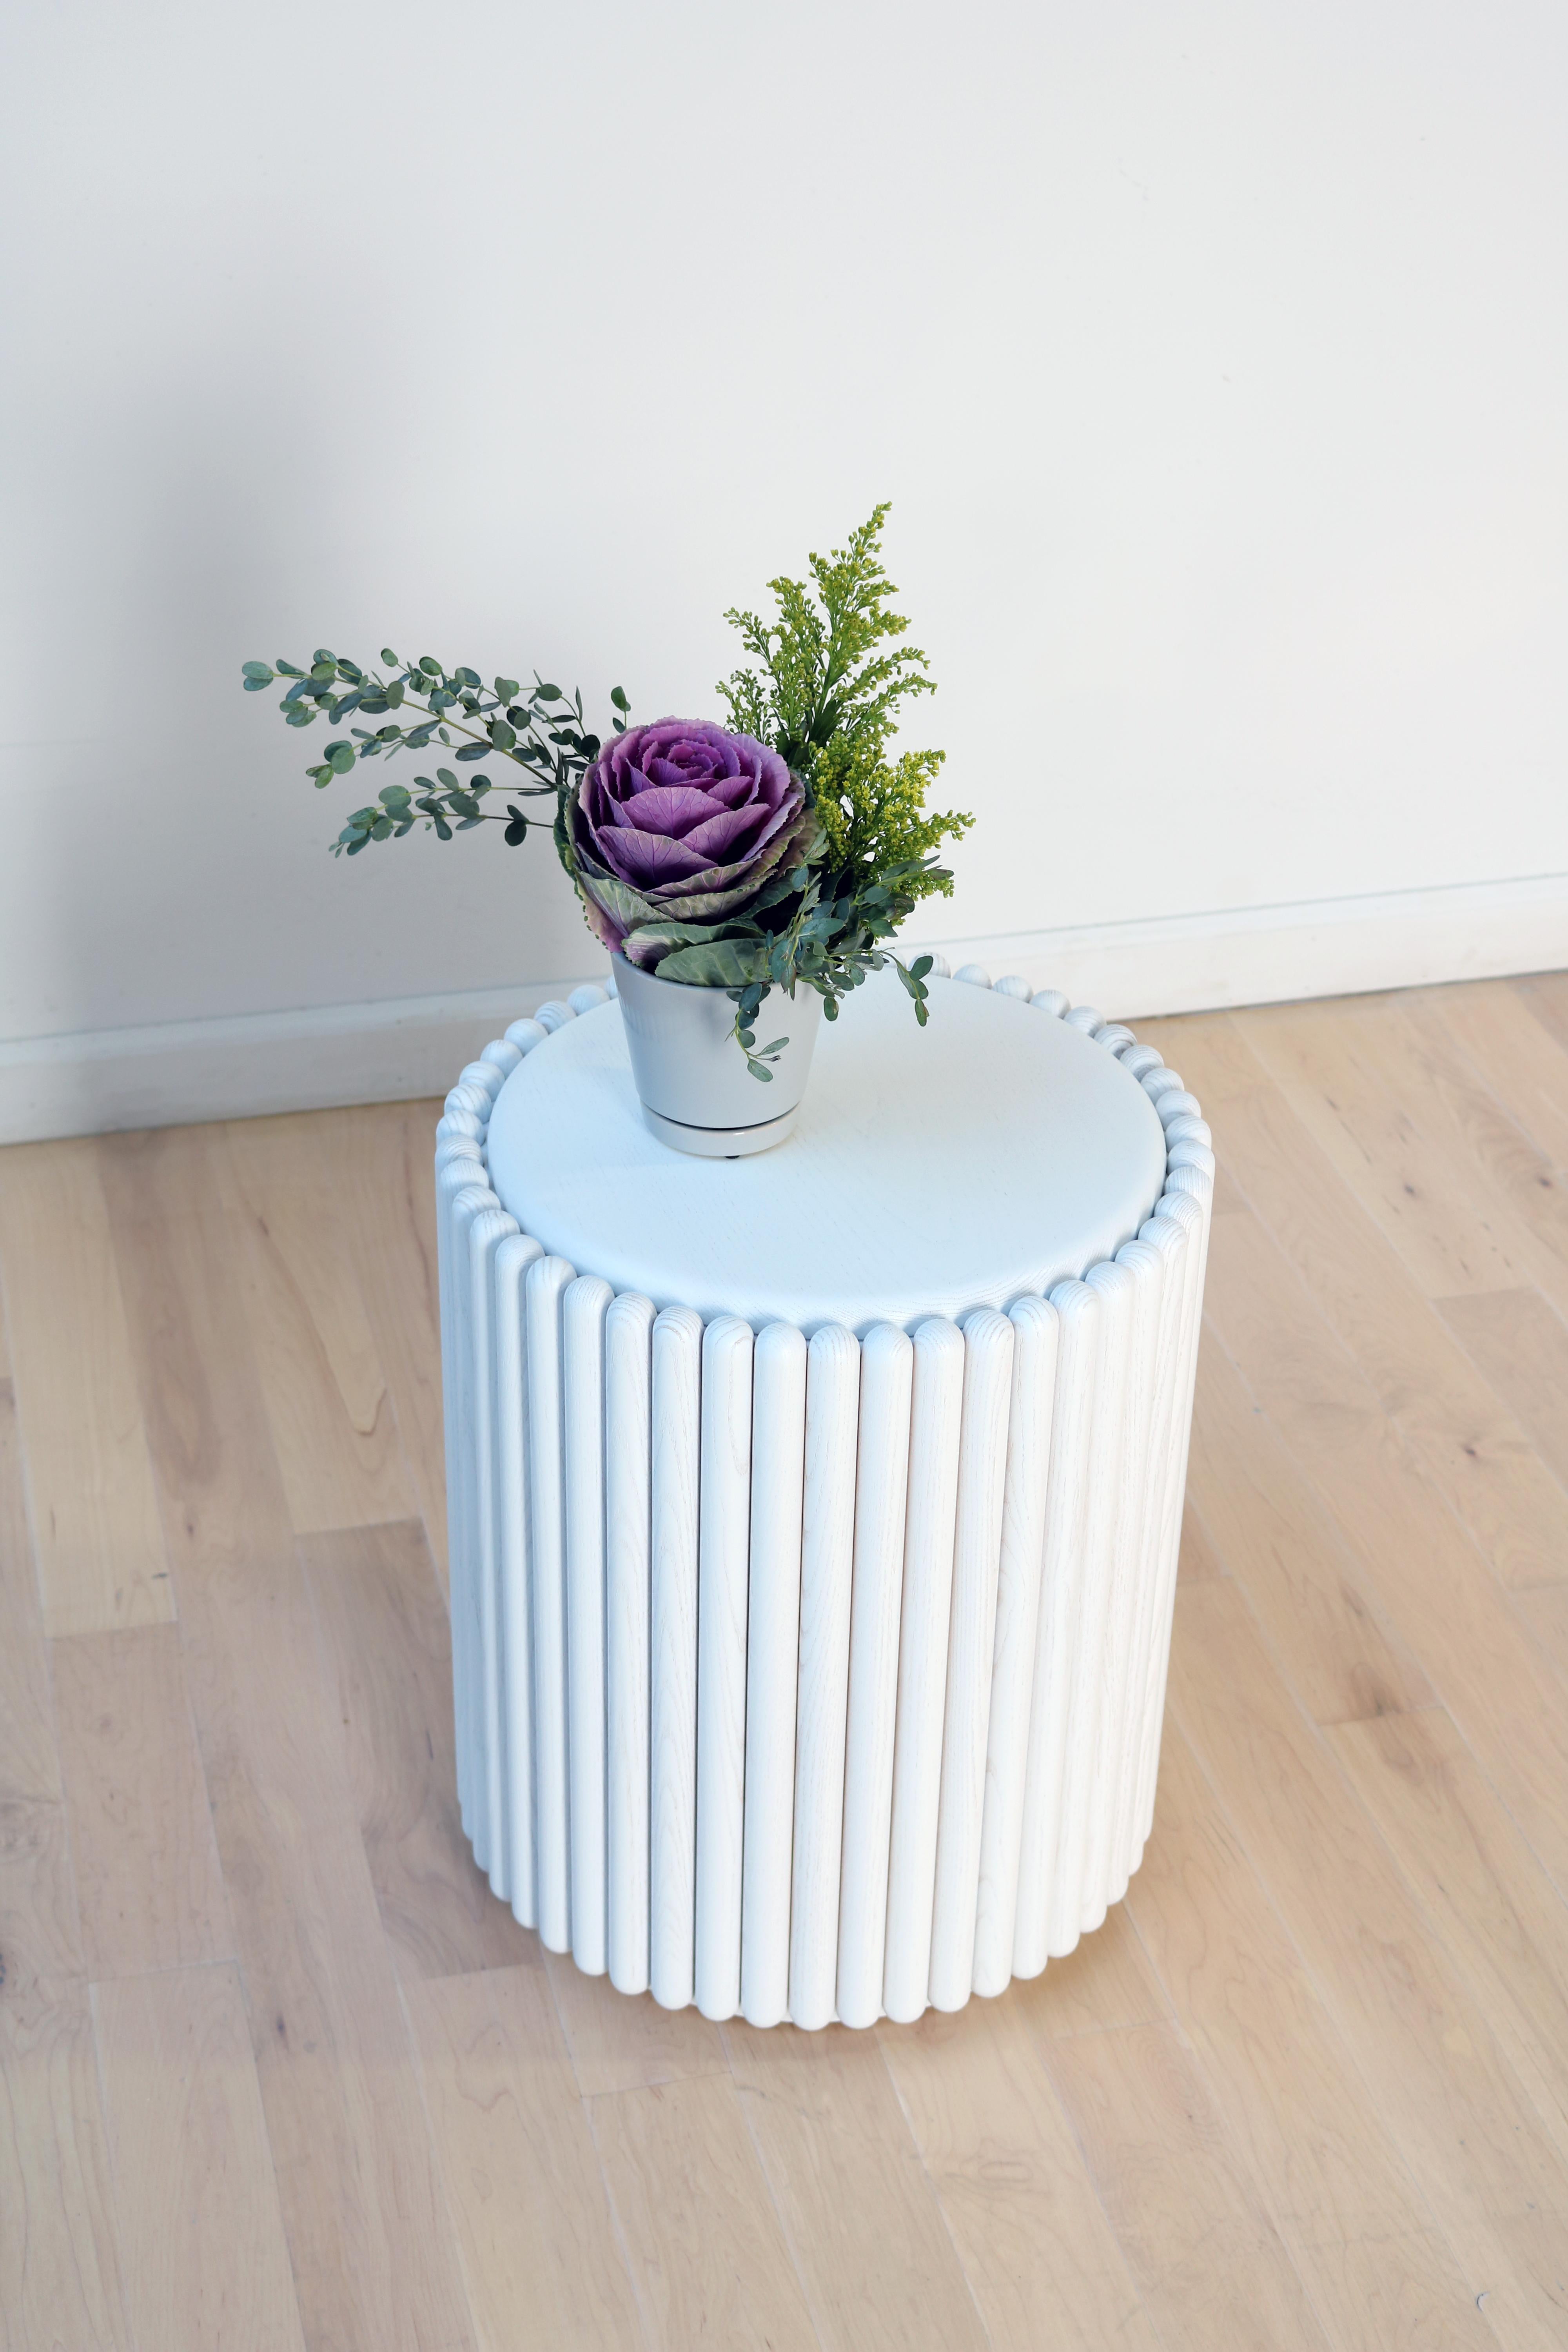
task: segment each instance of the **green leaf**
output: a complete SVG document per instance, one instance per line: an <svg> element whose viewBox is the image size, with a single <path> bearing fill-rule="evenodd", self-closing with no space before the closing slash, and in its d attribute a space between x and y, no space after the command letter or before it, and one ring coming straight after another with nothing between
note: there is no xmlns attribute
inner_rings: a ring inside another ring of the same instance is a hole
<svg viewBox="0 0 1568 2352"><path fill-rule="evenodd" d="M253 692L264 690L271 681L270 677L248 677L242 679L243 690Z"/></svg>
<svg viewBox="0 0 1568 2352"><path fill-rule="evenodd" d="M519 681L497 677L493 682L493 688L498 699L504 704L509 704L515 700L519 691Z"/></svg>
<svg viewBox="0 0 1568 2352"><path fill-rule="evenodd" d="M486 744L469 744L459 748L455 754L458 762L469 762L482 759L488 756L490 746Z"/></svg>
<svg viewBox="0 0 1568 2352"><path fill-rule="evenodd" d="M426 677L439 677L443 674L441 665L434 656L425 656L420 657L417 667Z"/></svg>
<svg viewBox="0 0 1568 2352"><path fill-rule="evenodd" d="M477 803L467 793L455 790L447 793L448 806L461 816L472 822L478 821L481 814Z"/></svg>
<svg viewBox="0 0 1568 2352"><path fill-rule="evenodd" d="M395 811L407 806L412 797L408 788L401 784L389 784L380 790L378 796L381 803L390 810Z"/></svg>
<svg viewBox="0 0 1568 2352"><path fill-rule="evenodd" d="M359 708L367 715L378 715L385 711L389 707L388 699L384 695L361 695Z"/></svg>
<svg viewBox="0 0 1568 2352"><path fill-rule="evenodd" d="M754 1079L763 1082L772 1082L773 1073L761 1062L748 1055L747 1065L750 1074Z"/></svg>
<svg viewBox="0 0 1568 2352"><path fill-rule="evenodd" d="M329 649L317 647L313 658L314 663L318 665L324 664L331 665L335 668L337 656Z"/></svg>
<svg viewBox="0 0 1568 2352"><path fill-rule="evenodd" d="M393 683L386 689L386 702L391 709L397 709L401 707L405 698L405 688L404 683L400 680Z"/></svg>
<svg viewBox="0 0 1568 2352"><path fill-rule="evenodd" d="M471 689L479 689L482 684L479 674L469 667L460 667L452 675L454 681Z"/></svg>
<svg viewBox="0 0 1568 2352"><path fill-rule="evenodd" d="M293 678L302 678L305 674L296 666L280 658L274 666L278 674Z"/></svg>
<svg viewBox="0 0 1568 2352"><path fill-rule="evenodd" d="M457 787L460 780L449 770L445 768L437 768L437 777L440 782L449 787Z"/></svg>
<svg viewBox="0 0 1568 2352"><path fill-rule="evenodd" d="M247 661L242 665L242 676L247 679L255 679L263 684L269 684L276 674L270 665L257 661Z"/></svg>
<svg viewBox="0 0 1568 2352"><path fill-rule="evenodd" d="M503 719L493 719L489 723L489 741L498 751L510 751L517 741L516 730Z"/></svg>
<svg viewBox="0 0 1568 2352"><path fill-rule="evenodd" d="M750 943L763 943L763 934L742 917L709 925L667 918L636 920L635 908L647 903L624 886L616 886L612 879L595 879L595 889L603 893L610 908L638 945L691 946L724 940L739 940ZM618 895L624 897L630 917L616 903ZM765 976L757 990L757 1003L766 988Z"/></svg>
<svg viewBox="0 0 1568 2352"><path fill-rule="evenodd" d="M611 689L610 699L615 709L624 714L629 712L630 705L623 688L618 685Z"/></svg>
<svg viewBox="0 0 1568 2352"><path fill-rule="evenodd" d="M317 713L300 702L286 711L287 724L296 728L307 726L314 722Z"/></svg>
<svg viewBox="0 0 1568 2352"><path fill-rule="evenodd" d="M375 840L382 840L390 837L393 829L392 819L384 815L371 827L370 837Z"/></svg>
<svg viewBox="0 0 1568 2352"><path fill-rule="evenodd" d="M755 941L723 940L678 948L659 962L659 977L695 985L725 988L743 984L756 976L758 959L763 952Z"/></svg>
<svg viewBox="0 0 1568 2352"><path fill-rule="evenodd" d="M342 774L349 772L354 764L355 753L353 745L345 741L340 740L325 746L326 760L335 772Z"/></svg>
<svg viewBox="0 0 1568 2352"><path fill-rule="evenodd" d="M555 701L563 699L560 688L553 684L541 682L537 687L532 700Z"/></svg>
<svg viewBox="0 0 1568 2352"><path fill-rule="evenodd" d="M528 826L525 819L516 818L503 828L503 839L507 845L519 845L526 840Z"/></svg>
<svg viewBox="0 0 1568 2352"><path fill-rule="evenodd" d="M453 835L452 828L441 815L437 814L433 819L434 829L438 839L444 842L451 841Z"/></svg>
<svg viewBox="0 0 1568 2352"><path fill-rule="evenodd" d="M398 665L399 657L390 648L383 647L381 656L383 662L395 668Z"/></svg>
<svg viewBox="0 0 1568 2352"><path fill-rule="evenodd" d="M923 980L933 968L934 958L929 953L919 956L909 968L911 977L917 981Z"/></svg>

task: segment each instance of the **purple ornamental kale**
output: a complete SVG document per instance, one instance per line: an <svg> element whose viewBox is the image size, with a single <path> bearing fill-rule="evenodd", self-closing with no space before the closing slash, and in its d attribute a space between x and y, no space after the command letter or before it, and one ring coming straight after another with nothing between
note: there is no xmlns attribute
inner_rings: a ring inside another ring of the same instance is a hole
<svg viewBox="0 0 1568 2352"><path fill-rule="evenodd" d="M606 947L651 970L669 950L668 941L636 940L637 926L671 921L707 925L741 913L814 827L802 784L780 756L747 736L731 733L710 722L668 719L629 730L605 744L574 795L567 816L573 857L591 926Z"/></svg>

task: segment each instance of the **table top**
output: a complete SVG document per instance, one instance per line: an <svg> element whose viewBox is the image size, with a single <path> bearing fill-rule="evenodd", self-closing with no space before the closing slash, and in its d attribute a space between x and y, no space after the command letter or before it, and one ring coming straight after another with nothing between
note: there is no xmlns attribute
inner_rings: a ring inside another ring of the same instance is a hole
<svg viewBox="0 0 1568 2352"><path fill-rule="evenodd" d="M572 1020L535 1047L500 1087L487 1134L490 1186L524 1231L576 1268L667 1306L795 1323L808 1332L831 1320L860 1332L881 1319L910 1328L924 1317L1007 1306L1111 1256L1152 1213L1165 1178L1165 1140L1159 1116L1137 1080L1089 1036L1021 999L932 977L930 1023L922 1032L895 973L870 980L822 1030L795 1136L772 1150L732 1161L680 1155L657 1141L641 1121L617 1005L612 1002Z"/></svg>

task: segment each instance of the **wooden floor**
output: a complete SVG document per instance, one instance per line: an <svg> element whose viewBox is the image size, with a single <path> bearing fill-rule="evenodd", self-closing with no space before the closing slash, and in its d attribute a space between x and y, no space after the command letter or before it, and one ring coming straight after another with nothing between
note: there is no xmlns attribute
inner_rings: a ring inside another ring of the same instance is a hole
<svg viewBox="0 0 1568 2352"><path fill-rule="evenodd" d="M0 1154L0 1238L9 1338L0 1337L0 2346L65 2352L444 2352L609 2346L1258 2352L1408 2346L1564 2352L1568 2318L1568 976L1140 1024L1204 1101L1221 1163L1162 1777L1153 1840L1123 1907L1044 1979L910 2029L760 2033L623 1999L542 1950L483 1887L462 1843L453 1791L427 1106L401 1106L22 1148Z"/></svg>

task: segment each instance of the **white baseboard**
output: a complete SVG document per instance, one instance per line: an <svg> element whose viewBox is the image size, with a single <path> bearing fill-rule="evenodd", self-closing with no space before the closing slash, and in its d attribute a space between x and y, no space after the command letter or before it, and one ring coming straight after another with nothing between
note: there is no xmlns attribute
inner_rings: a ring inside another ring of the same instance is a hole
<svg viewBox="0 0 1568 2352"><path fill-rule="evenodd" d="M953 969L969 961L984 965L994 979L1010 971L1135 1024L1137 1018L1299 999L1333 996L1558 969L1568 966L1568 874L1374 895L1201 912L1090 927L935 941Z"/></svg>
<svg viewBox="0 0 1568 2352"><path fill-rule="evenodd" d="M927 939L953 966L978 961L995 978L1013 971L1119 1019L1394 988L1568 967L1568 874L959 940ZM500 990L55 1035L0 1043L0 1143L445 1093L461 1066L512 1020L595 974L581 973L555 982Z"/></svg>

